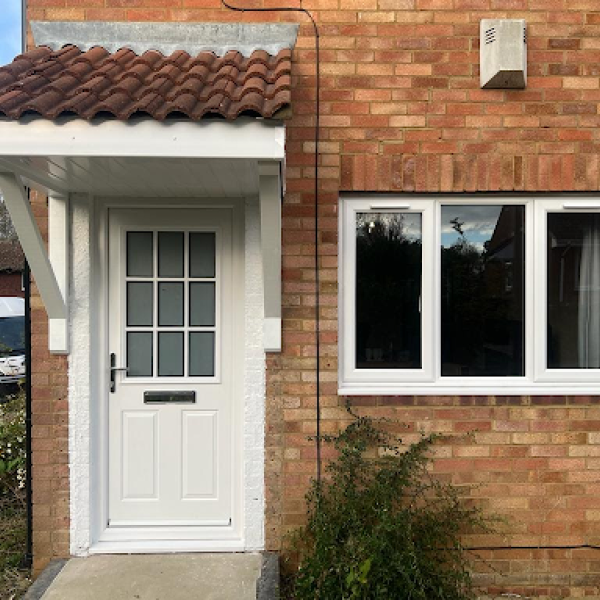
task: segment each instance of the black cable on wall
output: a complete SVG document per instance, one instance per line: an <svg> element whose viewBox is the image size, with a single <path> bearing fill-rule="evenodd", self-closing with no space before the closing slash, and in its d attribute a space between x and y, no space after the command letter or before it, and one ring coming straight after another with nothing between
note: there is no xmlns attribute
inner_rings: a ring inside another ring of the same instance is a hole
<svg viewBox="0 0 600 600"><path fill-rule="evenodd" d="M32 379L31 375L32 363L31 338L31 280L29 264L25 259L23 271L23 282L25 301L24 335L25 341L25 396L26 460L26 526L27 536L24 563L27 568L31 568L33 563L33 509L32 486Z"/></svg>
<svg viewBox="0 0 600 600"><path fill-rule="evenodd" d="M300 13L308 17L313 27L315 42L315 74L316 78L315 85L316 89L315 110L314 144L314 213L315 217L314 236L315 249L314 258L315 284L315 331L316 353L316 443L317 465L317 482L321 481L322 462L321 457L321 398L320 373L321 369L320 360L320 296L319 251L319 166L320 118L320 43L319 28L312 14L306 9L302 7L245 8L232 5L226 0L221 0L223 6L228 9L239 12L277 12Z"/></svg>

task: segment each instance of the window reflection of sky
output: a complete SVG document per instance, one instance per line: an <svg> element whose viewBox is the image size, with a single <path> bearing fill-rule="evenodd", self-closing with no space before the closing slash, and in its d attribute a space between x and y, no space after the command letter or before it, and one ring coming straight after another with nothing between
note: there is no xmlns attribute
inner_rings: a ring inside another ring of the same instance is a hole
<svg viewBox="0 0 600 600"><path fill-rule="evenodd" d="M388 226L393 223L402 222L402 231L404 236L411 241L420 240L422 236L421 229L421 214L415 213L359 213L357 216L357 227L359 228L364 224L371 222L377 222L385 226Z"/></svg>
<svg viewBox="0 0 600 600"><path fill-rule="evenodd" d="M457 219L464 234L464 238L474 246L483 251L485 242L490 240L493 234L503 207L499 205L443 205L442 210L442 247L448 248L455 244L462 237L454 227L453 221Z"/></svg>

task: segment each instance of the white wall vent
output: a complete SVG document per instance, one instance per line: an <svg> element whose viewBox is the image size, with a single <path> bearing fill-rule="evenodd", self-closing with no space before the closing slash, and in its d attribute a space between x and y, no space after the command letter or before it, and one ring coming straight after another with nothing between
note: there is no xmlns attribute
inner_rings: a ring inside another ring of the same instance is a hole
<svg viewBox="0 0 600 600"><path fill-rule="evenodd" d="M489 89L521 89L526 87L527 79L527 32L525 19L483 19L480 24L480 83L482 88Z"/></svg>

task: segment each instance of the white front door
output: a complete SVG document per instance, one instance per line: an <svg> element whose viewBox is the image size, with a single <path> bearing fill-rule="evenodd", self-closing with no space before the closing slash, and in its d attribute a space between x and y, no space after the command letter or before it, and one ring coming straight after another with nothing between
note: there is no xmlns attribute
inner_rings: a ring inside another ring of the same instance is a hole
<svg viewBox="0 0 600 600"><path fill-rule="evenodd" d="M243 295L234 265L240 258L240 243L234 234L234 213L232 209L196 208L109 209L109 350L111 363L108 424L109 476L108 529L149 528L156 531L156 539L203 538L203 531L211 530L211 539L233 528L239 502L240 459L237 420L240 355L239 307Z"/></svg>

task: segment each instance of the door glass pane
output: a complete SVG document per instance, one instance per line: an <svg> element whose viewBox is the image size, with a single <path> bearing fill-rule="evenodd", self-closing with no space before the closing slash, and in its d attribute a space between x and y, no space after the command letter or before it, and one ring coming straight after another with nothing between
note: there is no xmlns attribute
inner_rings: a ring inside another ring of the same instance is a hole
<svg viewBox="0 0 600 600"><path fill-rule="evenodd" d="M158 376L183 376L184 354L184 336L183 332L160 332L158 339Z"/></svg>
<svg viewBox="0 0 600 600"><path fill-rule="evenodd" d="M184 255L183 251L184 245L184 236L183 232L159 232L158 237L158 247L159 251L158 262L159 277L183 277L184 273Z"/></svg>
<svg viewBox="0 0 600 600"><path fill-rule="evenodd" d="M215 284L211 282L190 283L190 326L215 326Z"/></svg>
<svg viewBox="0 0 600 600"><path fill-rule="evenodd" d="M152 339L153 334L150 332L129 332L127 335L127 366L128 368L127 377L152 377L153 349Z"/></svg>
<svg viewBox="0 0 600 600"><path fill-rule="evenodd" d="M189 372L190 376L214 376L214 344L215 346L214 332L195 332L190 333L189 344Z"/></svg>
<svg viewBox="0 0 600 600"><path fill-rule="evenodd" d="M547 367L553 369L600 369L600 215L596 213L549 213L547 221L548 232L547 259Z"/></svg>
<svg viewBox="0 0 600 600"><path fill-rule="evenodd" d="M442 376L524 376L524 340L525 210L523 205L443 205L441 211L442 216L441 263L442 267L441 308L441 344Z"/></svg>
<svg viewBox="0 0 600 600"><path fill-rule="evenodd" d="M184 326L184 283L160 282L159 287L159 326Z"/></svg>
<svg viewBox="0 0 600 600"><path fill-rule="evenodd" d="M153 232L127 232L127 276L132 277L153 277Z"/></svg>
<svg viewBox="0 0 600 600"><path fill-rule="evenodd" d="M420 213L361 213L356 216L356 367L360 369L421 369L421 324L420 303L422 280L422 227Z"/></svg>
<svg viewBox="0 0 600 600"><path fill-rule="evenodd" d="M129 282L127 285L127 325L135 327L143 326L147 326L151 327L153 323L153 282Z"/></svg>
<svg viewBox="0 0 600 600"><path fill-rule="evenodd" d="M215 233L190 233L190 277L195 277L210 278L215 277Z"/></svg>

